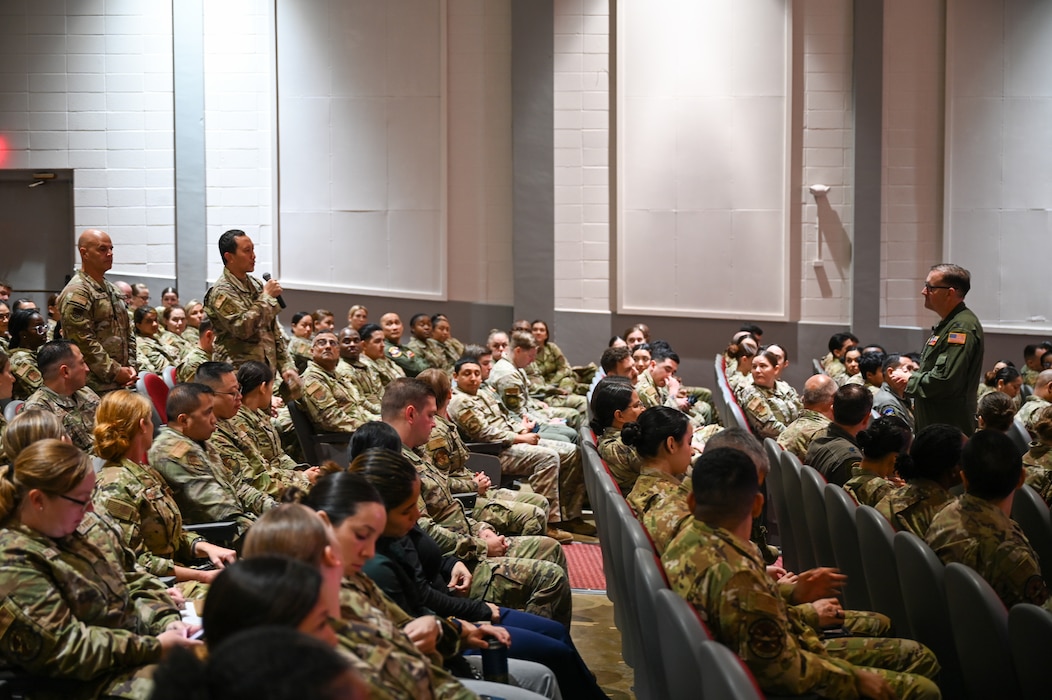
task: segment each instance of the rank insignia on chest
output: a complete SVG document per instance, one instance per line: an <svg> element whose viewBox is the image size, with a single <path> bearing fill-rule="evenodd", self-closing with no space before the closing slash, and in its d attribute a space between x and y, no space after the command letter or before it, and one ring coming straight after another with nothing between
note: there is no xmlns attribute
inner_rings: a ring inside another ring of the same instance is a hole
<svg viewBox="0 0 1052 700"><path fill-rule="evenodd" d="M947 342L950 344L965 344L966 340L966 334L961 332L950 332L947 337Z"/></svg>
<svg viewBox="0 0 1052 700"><path fill-rule="evenodd" d="M932 335L929 339L927 343L928 346L935 346L938 341L939 336L937 335Z"/></svg>

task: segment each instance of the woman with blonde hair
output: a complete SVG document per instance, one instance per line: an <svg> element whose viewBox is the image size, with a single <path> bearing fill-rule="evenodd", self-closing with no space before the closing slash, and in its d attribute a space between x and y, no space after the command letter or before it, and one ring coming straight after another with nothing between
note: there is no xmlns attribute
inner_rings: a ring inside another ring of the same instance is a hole
<svg viewBox="0 0 1052 700"><path fill-rule="evenodd" d="M354 305L350 307L347 316L348 322L348 326L359 332L362 327L368 323L368 309L362 305Z"/></svg>
<svg viewBox="0 0 1052 700"><path fill-rule="evenodd" d="M61 419L49 411L38 409L28 409L21 412L14 418L8 426L4 439L4 443L10 460L13 461L27 446L44 439L58 439L68 442L72 442L64 429Z"/></svg>
<svg viewBox="0 0 1052 700"><path fill-rule="evenodd" d="M160 474L147 463L146 454L154 439L150 400L136 393L119 391L106 394L98 408L94 432L96 453L106 461L99 473L93 500L96 507L107 514L120 529L124 545L135 552L139 564L154 576L175 576L177 582L194 581L210 583L222 567L236 558L234 551L207 542L204 538L184 530L181 514L169 487ZM208 569L191 568L189 564L196 559L207 559L216 568Z"/></svg>
<svg viewBox="0 0 1052 700"><path fill-rule="evenodd" d="M134 556L122 546L113 527L93 513L91 496L96 480L88 456L73 445L47 438L25 448L12 466L0 466L0 557L4 563L4 575L0 579L0 603L7 617L0 633L0 658L13 667L48 679L43 685L56 684L55 696L73 699L112 696L146 698L152 689L150 664L155 663L174 647L199 645L189 638L194 630L184 624L159 579L136 570Z"/></svg>

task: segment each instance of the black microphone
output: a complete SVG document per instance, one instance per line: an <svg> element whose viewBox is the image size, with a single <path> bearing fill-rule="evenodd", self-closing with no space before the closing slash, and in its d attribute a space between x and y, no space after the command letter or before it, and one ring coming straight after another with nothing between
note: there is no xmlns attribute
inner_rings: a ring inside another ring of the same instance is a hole
<svg viewBox="0 0 1052 700"><path fill-rule="evenodd" d="M276 298L277 303L281 309L285 309L287 306L284 300L282 295L278 295ZM273 278L270 273L263 273L262 277L264 281L269 281Z"/></svg>

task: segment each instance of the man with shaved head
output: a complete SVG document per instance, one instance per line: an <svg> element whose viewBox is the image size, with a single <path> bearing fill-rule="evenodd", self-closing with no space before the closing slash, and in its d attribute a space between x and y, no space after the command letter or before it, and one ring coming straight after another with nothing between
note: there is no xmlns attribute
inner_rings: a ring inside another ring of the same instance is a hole
<svg viewBox="0 0 1052 700"><path fill-rule="evenodd" d="M81 268L61 292L58 302L64 336L79 348L89 368L88 386L100 394L130 385L136 380L136 350L124 294L103 276L113 265L113 244L108 234L95 228L83 231L78 241Z"/></svg>
<svg viewBox="0 0 1052 700"><path fill-rule="evenodd" d="M827 428L832 419L833 400L837 390L837 383L825 373L811 376L805 383L801 399L803 410L800 416L786 427L776 440L783 449L793 452L802 462L813 439Z"/></svg>

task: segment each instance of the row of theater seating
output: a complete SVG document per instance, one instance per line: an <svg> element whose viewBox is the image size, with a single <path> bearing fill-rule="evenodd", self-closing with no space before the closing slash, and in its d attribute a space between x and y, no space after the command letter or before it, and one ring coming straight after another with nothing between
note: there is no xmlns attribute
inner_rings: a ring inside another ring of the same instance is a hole
<svg viewBox="0 0 1052 700"><path fill-rule="evenodd" d="M944 566L923 540L908 532L895 532L886 519L870 506L857 506L842 488L825 482L822 476L768 438L764 445L772 467L767 482L782 537L783 561L787 570L800 571L819 566L836 566L849 577L842 600L848 609L875 610L892 618L895 635L915 639L933 649L943 668L938 682L945 698L1047 698L1047 676L1043 665L1052 641L1052 614L1029 603L1007 610L991 587L973 570L956 562ZM1047 506L1028 485L1016 494L1012 516L1022 525L1032 543L1052 544L1052 523ZM1052 566L1052 546L1043 559L1046 568Z"/></svg>

